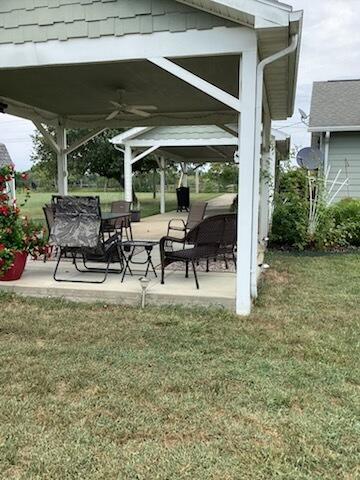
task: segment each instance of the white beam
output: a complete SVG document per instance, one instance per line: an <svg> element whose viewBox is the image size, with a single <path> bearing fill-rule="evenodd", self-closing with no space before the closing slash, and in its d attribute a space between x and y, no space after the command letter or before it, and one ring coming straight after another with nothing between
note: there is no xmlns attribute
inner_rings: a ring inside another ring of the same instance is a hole
<svg viewBox="0 0 360 480"><path fill-rule="evenodd" d="M238 141L236 136L231 137L218 138L190 139L169 139L163 138L159 140L156 140L157 145L159 145L159 148L168 147L183 147L202 146L206 147L211 146L228 146L237 145ZM150 147L154 145L155 141L154 139L134 139L127 142L125 142L134 148L141 147Z"/></svg>
<svg viewBox="0 0 360 480"><path fill-rule="evenodd" d="M60 148L56 141L56 140L43 126L40 122L33 121L34 124L43 136L46 141L51 148L58 154L60 153Z"/></svg>
<svg viewBox="0 0 360 480"><path fill-rule="evenodd" d="M249 315L251 311L251 264L252 242L252 220L253 214L252 207L254 164L255 158L254 154L255 150L255 121L256 87L257 55L256 51L244 52L240 65L241 91L243 106L241 117L241 123L239 119L239 145L240 161L239 165L238 210L238 233L237 264L236 299L236 312L240 315Z"/></svg>
<svg viewBox="0 0 360 480"><path fill-rule="evenodd" d="M131 162L132 166L134 164L145 157L149 155L153 152L159 148L159 145L153 145L153 146L149 148L143 152L132 158ZM127 144L126 147L128 146Z"/></svg>
<svg viewBox="0 0 360 480"><path fill-rule="evenodd" d="M124 160L124 196L126 201L131 202L133 201L132 174L132 152L131 147L130 147L126 145L125 147Z"/></svg>
<svg viewBox="0 0 360 480"><path fill-rule="evenodd" d="M100 128L95 130L94 130L87 135L77 141L72 145L66 148L66 152L64 152L68 155L70 154L100 134L106 130L106 128Z"/></svg>
<svg viewBox="0 0 360 480"><path fill-rule="evenodd" d="M111 36L105 36L94 39L85 38L75 39L70 39L65 42L57 40L36 43L30 42L22 44L0 44L1 68L10 68L59 65L76 65L85 63L116 62L138 60L142 60L153 56L155 51L157 56L173 58L218 55L230 55L237 54L252 47L256 34L252 29L240 26L235 28L219 27L208 30L199 30L195 29L182 32L158 32L146 35L140 34L130 34L117 37Z"/></svg>
<svg viewBox="0 0 360 480"><path fill-rule="evenodd" d="M57 156L58 187L58 191L59 195L68 195L68 183L67 160L67 156L66 152L67 144L67 137L66 130L61 123L58 125L56 135L57 139L57 143L59 150Z"/></svg>
<svg viewBox="0 0 360 480"><path fill-rule="evenodd" d="M164 70L196 88L199 90L240 113L241 111L241 100L231 95L194 74L173 62L163 57L149 57L148 60Z"/></svg>

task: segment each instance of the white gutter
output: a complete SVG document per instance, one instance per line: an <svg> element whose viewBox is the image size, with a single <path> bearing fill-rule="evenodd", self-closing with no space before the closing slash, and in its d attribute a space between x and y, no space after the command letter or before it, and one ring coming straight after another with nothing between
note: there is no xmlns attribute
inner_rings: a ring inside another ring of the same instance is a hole
<svg viewBox="0 0 360 480"><path fill-rule="evenodd" d="M262 130L262 115L263 93L263 89L264 71L266 66L292 53L297 49L299 41L299 37L297 33L292 38L291 44L287 48L264 59L258 64L257 71L256 100L256 118L254 163L253 186L253 197L252 202L253 212L252 219L253 223L252 228L252 248L251 271L250 284L251 282L251 294L253 299L256 299L258 294L257 289L258 245L258 233L259 211L259 194L260 172L260 162L262 139L261 140Z"/></svg>

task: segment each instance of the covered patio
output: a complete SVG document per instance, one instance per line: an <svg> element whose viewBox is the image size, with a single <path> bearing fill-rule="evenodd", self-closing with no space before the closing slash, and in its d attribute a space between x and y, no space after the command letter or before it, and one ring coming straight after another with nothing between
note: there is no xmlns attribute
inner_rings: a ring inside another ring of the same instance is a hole
<svg viewBox="0 0 360 480"><path fill-rule="evenodd" d="M303 13L292 11L291 7L276 1L244 0L239 7L226 0L129 2L125 0L74 2L75 6L60 0L49 6L46 1L29 9L26 0L18 0L16 4L8 2L1 13L5 28L0 31L0 106L2 111L32 120L57 154L59 194L67 195L67 156L82 144L107 128L119 128L191 125L237 125L237 156L239 163L238 243L237 249L238 269L233 297L238 315L250 314L252 301L257 295L257 261L259 244L264 240L259 228L260 168L268 168L271 151L271 120L285 119L293 114ZM70 127L90 130L81 141L73 145L67 145L66 132ZM46 126L55 127L56 135L49 133ZM171 291L170 285L164 285L163 292ZM34 276L33 284L40 281Z"/></svg>

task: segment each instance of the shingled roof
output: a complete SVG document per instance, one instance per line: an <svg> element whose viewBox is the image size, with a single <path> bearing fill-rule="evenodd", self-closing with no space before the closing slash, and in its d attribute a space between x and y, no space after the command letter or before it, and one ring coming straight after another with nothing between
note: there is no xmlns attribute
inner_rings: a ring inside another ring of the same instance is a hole
<svg viewBox="0 0 360 480"><path fill-rule="evenodd" d="M358 80L349 80L318 82L314 82L313 88L310 117L309 131L353 131L360 130L360 79Z"/></svg>
<svg viewBox="0 0 360 480"><path fill-rule="evenodd" d="M7 149L5 145L0 143L0 168L8 165L12 164L12 161Z"/></svg>

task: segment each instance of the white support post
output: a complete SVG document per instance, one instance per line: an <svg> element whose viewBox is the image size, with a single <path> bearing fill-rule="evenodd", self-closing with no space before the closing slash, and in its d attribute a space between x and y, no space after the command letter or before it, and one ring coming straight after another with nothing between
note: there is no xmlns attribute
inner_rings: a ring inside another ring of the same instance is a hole
<svg viewBox="0 0 360 480"><path fill-rule="evenodd" d="M67 156L66 152L67 144L67 139L66 130L63 125L59 122L56 133L56 139L58 148L57 159L57 171L58 187L58 191L59 195L68 195L68 183L67 160Z"/></svg>
<svg viewBox="0 0 360 480"><path fill-rule="evenodd" d="M197 168L195 171L195 193L198 194L200 193L200 184L199 171Z"/></svg>
<svg viewBox="0 0 360 480"><path fill-rule="evenodd" d="M252 229L253 211L252 207L253 191L253 183L255 152L255 118L256 96L257 50L243 52L240 64L240 92L243 103L241 119L239 117L239 145L240 161L239 165L238 210L238 231L236 297L236 313L239 315L249 315L251 311L251 265L252 243Z"/></svg>
<svg viewBox="0 0 360 480"><path fill-rule="evenodd" d="M126 145L125 144L124 163L124 196L126 201L131 202L133 201L133 195L132 172L132 150L130 146Z"/></svg>
<svg viewBox="0 0 360 480"><path fill-rule="evenodd" d="M161 157L160 162L160 213L163 214L166 212L165 188L165 170L166 166L165 159L164 157Z"/></svg>
<svg viewBox="0 0 360 480"><path fill-rule="evenodd" d="M271 230L274 207L275 193L276 167L276 151L275 138L273 143L272 142L269 154L269 174L270 178L269 185L268 213L269 213L268 220L268 234Z"/></svg>
<svg viewBox="0 0 360 480"><path fill-rule="evenodd" d="M183 166L183 171L182 184L184 187L188 187L188 167L186 163L184 161Z"/></svg>
<svg viewBox="0 0 360 480"><path fill-rule="evenodd" d="M270 165L270 151L266 151L262 153L261 160L261 172L260 195L260 209L259 216L260 214L259 227L259 239L261 243L265 246L267 242L269 231L269 204L271 180Z"/></svg>

